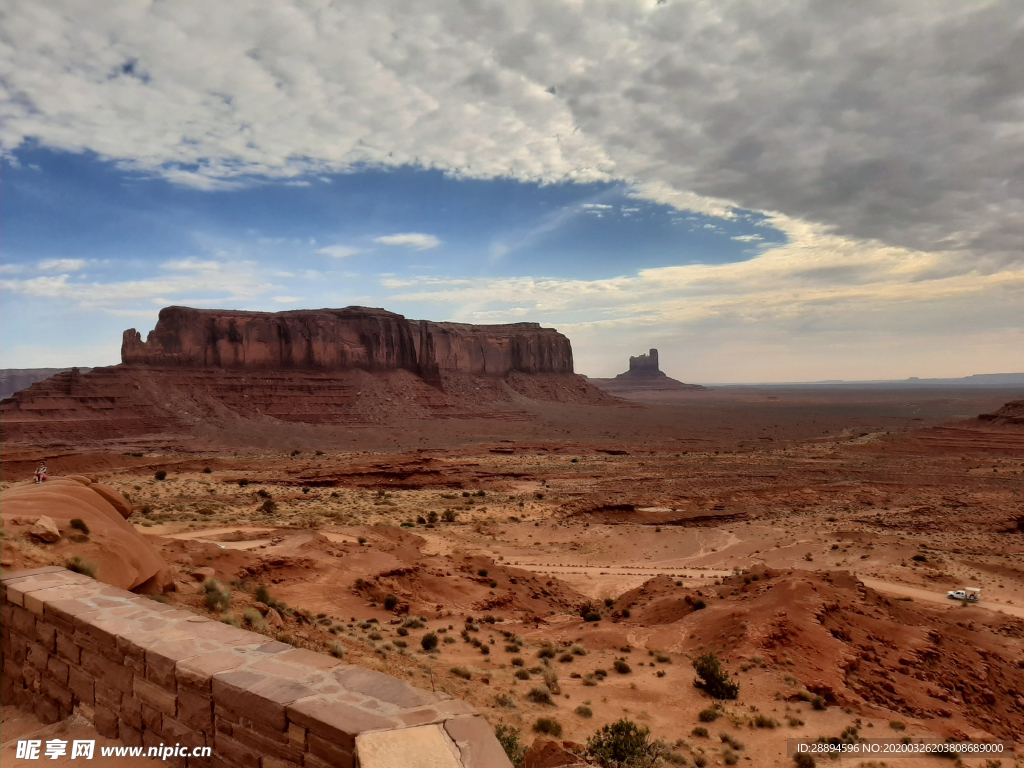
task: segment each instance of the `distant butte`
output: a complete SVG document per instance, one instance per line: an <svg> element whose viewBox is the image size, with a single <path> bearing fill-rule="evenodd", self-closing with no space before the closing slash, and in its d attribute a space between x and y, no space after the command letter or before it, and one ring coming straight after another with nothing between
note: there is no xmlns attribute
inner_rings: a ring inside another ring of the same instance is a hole
<svg viewBox="0 0 1024 768"><path fill-rule="evenodd" d="M629 360L629 370L611 379L589 378L588 381L606 392L618 395L628 392L689 391L706 390L703 386L684 383L670 377L660 370L658 350L652 348L647 355L631 356Z"/></svg>

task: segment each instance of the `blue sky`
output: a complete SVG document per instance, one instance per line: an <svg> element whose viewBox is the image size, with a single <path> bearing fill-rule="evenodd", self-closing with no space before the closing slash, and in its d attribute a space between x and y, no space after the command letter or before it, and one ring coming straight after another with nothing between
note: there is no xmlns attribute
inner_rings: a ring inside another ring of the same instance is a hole
<svg viewBox="0 0 1024 768"><path fill-rule="evenodd" d="M577 371L605 377L623 371L629 356L657 346L666 372L687 382L736 382L955 376L1024 369L1024 172L1024 77L1019 76L1019 3L1009 0L929 0L852 13L845 2L595 0L586 4L545 0L461 4L381 0L370 5L251 0L243 7L203 2L91 4L46 0L9 4L0 38L0 367L115 364L124 328L152 329L159 308L168 304L268 310L359 304L384 307L414 318L490 323L530 320L561 330L572 339Z"/></svg>

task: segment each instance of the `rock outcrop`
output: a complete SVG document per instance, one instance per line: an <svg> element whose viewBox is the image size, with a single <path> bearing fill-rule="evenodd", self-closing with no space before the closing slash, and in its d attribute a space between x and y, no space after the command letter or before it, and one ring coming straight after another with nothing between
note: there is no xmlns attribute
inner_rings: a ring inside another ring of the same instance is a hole
<svg viewBox="0 0 1024 768"><path fill-rule="evenodd" d="M611 379L588 379L591 383L605 391L621 396L631 391L642 392L669 391L702 390L706 387L684 383L669 377L660 370L658 350L651 348L648 354L629 357L629 370Z"/></svg>
<svg viewBox="0 0 1024 768"><path fill-rule="evenodd" d="M558 332L535 323L484 326L409 320L400 315L380 309L356 307L271 313L191 309L186 307L167 307L160 312L158 323L145 342L134 328L124 332L121 361L128 366L206 368L229 370L310 370L333 371L357 369L368 371L407 370L434 381L440 371L502 376L513 372L563 374L574 373L570 341Z"/></svg>
<svg viewBox="0 0 1024 768"><path fill-rule="evenodd" d="M27 534L40 543L59 561L76 555L96 567L96 579L123 589L161 592L172 584L170 573L160 554L126 519L125 508L131 513L131 507L116 489L76 476L53 478L41 484L28 482L12 486L0 493L0 520L6 535ZM72 529L71 520L81 521ZM83 529L89 531L87 536L80 533ZM5 558L11 555L5 547ZM119 500L118 504L111 504L112 499Z"/></svg>
<svg viewBox="0 0 1024 768"><path fill-rule="evenodd" d="M71 369L67 368L39 368L35 369L0 369L0 399L5 399L11 397L17 392L27 388L37 382L42 381L54 375ZM91 370L87 368L83 371Z"/></svg>
<svg viewBox="0 0 1024 768"><path fill-rule="evenodd" d="M148 435L177 440L201 434L232 434L231 441L263 446L267 422L362 426L438 418L523 418L516 410L529 401L606 405L618 402L573 373L572 345L564 335L536 324L482 325L413 321L385 310L356 307L274 313L202 310L171 306L161 311L157 325L145 340L134 328L123 333L122 364L84 372L74 368L37 383L1 404L5 443L55 446L124 441Z"/></svg>

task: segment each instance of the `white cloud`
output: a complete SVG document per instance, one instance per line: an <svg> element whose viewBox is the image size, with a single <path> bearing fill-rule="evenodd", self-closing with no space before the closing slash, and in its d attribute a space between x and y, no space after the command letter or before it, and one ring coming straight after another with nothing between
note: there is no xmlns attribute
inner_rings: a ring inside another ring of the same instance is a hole
<svg viewBox="0 0 1024 768"><path fill-rule="evenodd" d="M69 272L80 271L85 267L86 261L83 259L61 258L59 259L49 259L40 261L37 266L39 270L51 272Z"/></svg>
<svg viewBox="0 0 1024 768"><path fill-rule="evenodd" d="M439 246L441 242L436 236L428 234L418 233L397 233L392 235L382 236L375 238L374 242L386 245L399 246L404 246L418 250L425 250L435 248Z"/></svg>
<svg viewBox="0 0 1024 768"><path fill-rule="evenodd" d="M360 249L348 246L340 245L328 246L316 250L317 253L329 256L333 258L342 259L360 253Z"/></svg>
<svg viewBox="0 0 1024 768"><path fill-rule="evenodd" d="M613 205L591 203L586 203L581 205L582 209L609 210L613 209Z"/></svg>
<svg viewBox="0 0 1024 768"><path fill-rule="evenodd" d="M762 236L754 234L745 235L733 236L731 239L735 241L744 242L757 242L763 240Z"/></svg>

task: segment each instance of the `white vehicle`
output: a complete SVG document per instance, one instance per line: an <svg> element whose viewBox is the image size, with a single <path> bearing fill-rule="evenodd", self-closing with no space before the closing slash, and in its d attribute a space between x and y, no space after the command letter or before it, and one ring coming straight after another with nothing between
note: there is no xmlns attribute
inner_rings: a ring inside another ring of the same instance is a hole
<svg viewBox="0 0 1024 768"><path fill-rule="evenodd" d="M964 600L970 602L980 602L980 588L965 588L965 589L949 591L947 595L949 599L958 600Z"/></svg>

